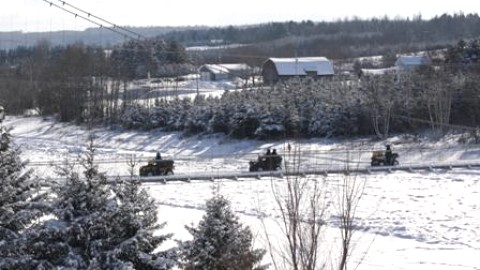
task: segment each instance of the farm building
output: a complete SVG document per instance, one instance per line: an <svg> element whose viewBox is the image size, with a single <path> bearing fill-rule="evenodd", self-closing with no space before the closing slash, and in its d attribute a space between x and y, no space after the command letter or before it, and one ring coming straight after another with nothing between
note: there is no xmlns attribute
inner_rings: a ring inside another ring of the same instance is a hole
<svg viewBox="0 0 480 270"><path fill-rule="evenodd" d="M235 64L206 64L201 66L199 70L201 80L208 81L218 81L230 79L237 77L243 78L247 77L250 73L250 68L247 64L241 63Z"/></svg>
<svg viewBox="0 0 480 270"><path fill-rule="evenodd" d="M332 63L326 57L307 57L303 58L269 58L263 65L262 74L265 84L271 84L294 77L307 77L307 76L315 78L334 75L334 71Z"/></svg>
<svg viewBox="0 0 480 270"><path fill-rule="evenodd" d="M397 73L397 67L391 67L387 68L379 68L375 69L371 68L371 69L366 68L362 68L360 71L359 76L373 76L389 74L393 74Z"/></svg>
<svg viewBox="0 0 480 270"><path fill-rule="evenodd" d="M415 69L421 66L427 65L431 65L431 61L430 57L426 55L421 55L423 56L400 56L395 63L395 67L399 70L407 71Z"/></svg>

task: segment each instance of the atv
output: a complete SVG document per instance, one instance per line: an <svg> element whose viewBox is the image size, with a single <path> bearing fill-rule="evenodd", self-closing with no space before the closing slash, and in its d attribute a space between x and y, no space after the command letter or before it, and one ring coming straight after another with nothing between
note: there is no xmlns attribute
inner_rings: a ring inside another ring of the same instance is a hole
<svg viewBox="0 0 480 270"><path fill-rule="evenodd" d="M250 161L249 164L249 170L250 172L263 171L268 171L277 170L281 169L282 157L278 155L262 155L264 156L259 156L257 161Z"/></svg>
<svg viewBox="0 0 480 270"><path fill-rule="evenodd" d="M140 176L149 176L168 175L173 175L174 164L174 160L150 160L147 165L140 167Z"/></svg>
<svg viewBox="0 0 480 270"><path fill-rule="evenodd" d="M397 153L392 153L389 161L387 158L384 151L373 151L373 153L371 159L371 166L390 166L399 165L399 161L398 160L399 154Z"/></svg>

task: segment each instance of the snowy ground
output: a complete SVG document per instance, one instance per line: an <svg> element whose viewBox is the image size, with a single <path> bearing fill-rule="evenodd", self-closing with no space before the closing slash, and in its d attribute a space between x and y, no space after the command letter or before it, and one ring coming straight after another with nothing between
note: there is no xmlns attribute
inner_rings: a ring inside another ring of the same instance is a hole
<svg viewBox="0 0 480 270"><path fill-rule="evenodd" d="M176 81L172 79L163 79L157 78L137 80L129 84L128 89L131 95L135 97L136 100L143 100L144 102L153 101L158 98L161 99L171 99L177 97L183 98L188 97L192 99L198 94L206 96L219 97L227 91L232 91L241 90L245 85L246 81L239 78L229 80L211 81L206 81L198 79L198 75L193 74L185 76L182 81ZM247 87L252 87L251 83L252 79L249 78ZM261 78L255 78L257 84Z"/></svg>
<svg viewBox="0 0 480 270"><path fill-rule="evenodd" d="M477 206L480 190L480 169L455 169L447 170L387 173L383 172L356 176L365 187L357 212L357 229L355 233L355 247L350 269L360 262L359 269L480 269L478 258L480 254L480 211ZM84 152L88 134L94 134L100 168L112 176L127 174L126 160L134 156L143 163L154 156L156 151L161 151L164 156L176 159L175 174L185 173L231 171L245 171L248 167L248 160L253 159L268 148L277 148L288 160L288 152L284 152L288 143L302 151L302 165L309 167L330 167L343 163L347 160L356 166L368 166L369 157L373 149L382 149L385 143L366 139L347 141L318 139L314 140L271 142L265 141L233 140L220 136L208 136L183 138L179 133L147 132L125 132L102 129L88 130L39 118L14 118L8 117L4 124L11 127L15 142L30 161L30 165L38 176L53 176L53 169L48 164L58 164L65 159L74 159ZM183 226L197 223L203 214L205 200L211 197L213 187L219 187L222 193L232 201L232 206L243 222L251 227L257 237L256 246L265 247L265 230L260 217L264 217L269 234L281 239L278 226L274 223L278 218L277 207L272 195L272 185L282 185L286 179L254 179L241 181L195 182L190 183L172 182L165 184L144 184L158 203L159 220L169 222L164 232L173 232L176 239L185 239L189 237ZM452 136L438 142L431 142L406 136L399 136L388 140L400 154L400 164L475 163L480 162L480 148L476 145L457 144L458 137ZM336 203L342 176L330 175L326 178L319 176L315 178L324 180L329 206L324 218L327 223L325 230L325 248L335 255L339 235ZM335 256L331 255L329 260L335 261Z"/></svg>

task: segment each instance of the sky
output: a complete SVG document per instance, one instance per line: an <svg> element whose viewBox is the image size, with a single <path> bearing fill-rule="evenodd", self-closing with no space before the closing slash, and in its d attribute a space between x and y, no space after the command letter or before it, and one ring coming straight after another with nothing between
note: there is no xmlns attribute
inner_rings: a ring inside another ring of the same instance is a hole
<svg viewBox="0 0 480 270"><path fill-rule="evenodd" d="M68 8L68 4L101 18L122 26L192 26L196 25L219 26L252 24L279 21L299 20L326 21L356 17L363 18L382 17L386 15L391 18L399 17L406 18L421 14L425 20L445 13L452 14L461 12L466 13L480 13L480 1L468 0L447 1L443 0L438 1L414 0L395 1L375 0L338 0L330 1L308 0L285 1L271 0L246 0L238 1L216 0L137 0L133 1L117 0L66 0L67 5L62 7ZM0 31L45 32L63 30L83 30L90 27L98 26L59 9L55 5L61 6L63 1L57 0L3 0L0 12Z"/></svg>

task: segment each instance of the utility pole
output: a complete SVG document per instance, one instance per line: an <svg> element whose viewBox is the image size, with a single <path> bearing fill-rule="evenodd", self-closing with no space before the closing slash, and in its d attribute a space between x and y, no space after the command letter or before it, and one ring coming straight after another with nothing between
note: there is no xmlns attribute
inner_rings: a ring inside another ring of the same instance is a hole
<svg viewBox="0 0 480 270"><path fill-rule="evenodd" d="M197 58L199 57L194 56L194 59L193 57L192 61L196 70L196 74L197 73L195 77L196 79L196 95L198 98L199 94L199 77L201 76L200 69L198 66L198 63Z"/></svg>
<svg viewBox="0 0 480 270"><path fill-rule="evenodd" d="M2 123L5 118L5 111L3 106L0 106L0 124Z"/></svg>

